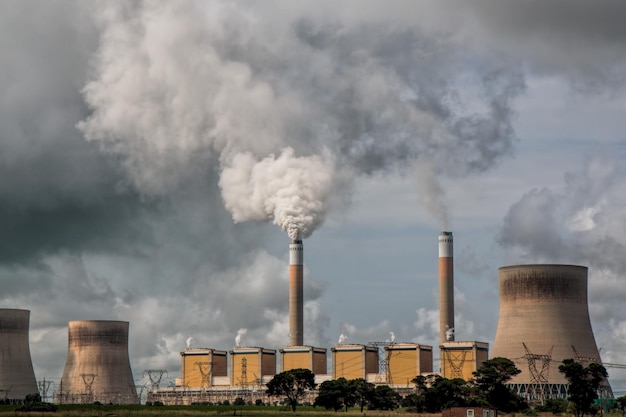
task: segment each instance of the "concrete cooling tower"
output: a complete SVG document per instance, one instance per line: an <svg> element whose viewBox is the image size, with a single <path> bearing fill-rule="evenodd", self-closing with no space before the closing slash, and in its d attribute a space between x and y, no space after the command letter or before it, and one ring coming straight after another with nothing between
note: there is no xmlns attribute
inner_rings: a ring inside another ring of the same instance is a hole
<svg viewBox="0 0 626 417"><path fill-rule="evenodd" d="M587 268L582 266L541 264L506 266L498 269L500 298L499 318L491 357L504 357L514 361L521 373L510 381L510 386L519 394L529 400L542 400L546 398L566 397L567 381L557 369L564 359L579 359L585 366L590 362L601 362L590 322L587 300ZM601 389L600 395L606 397L613 396L607 380Z"/></svg>
<svg viewBox="0 0 626 417"><path fill-rule="evenodd" d="M0 399L12 402L22 402L26 395L39 393L30 354L29 343L29 321L30 311L17 309L0 309Z"/></svg>
<svg viewBox="0 0 626 417"><path fill-rule="evenodd" d="M139 404L131 369L128 352L128 337L129 323L120 321L71 321L68 325L68 353L62 378L57 391L57 403L88 403L99 402L105 404L111 403L118 404Z"/></svg>

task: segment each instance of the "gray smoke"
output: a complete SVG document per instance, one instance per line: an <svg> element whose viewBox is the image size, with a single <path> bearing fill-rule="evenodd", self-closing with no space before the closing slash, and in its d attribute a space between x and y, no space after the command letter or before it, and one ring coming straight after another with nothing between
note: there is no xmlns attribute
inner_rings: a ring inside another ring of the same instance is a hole
<svg viewBox="0 0 626 417"><path fill-rule="evenodd" d="M472 56L453 40L420 31L412 25L394 25L391 21L365 22L304 18L296 14L267 26L265 21L253 18L244 4L179 2L168 4L145 2L102 4L97 14L101 33L98 51L93 60L93 72L83 94L93 113L78 125L88 140L97 142L104 150L119 157L132 184L145 195L163 195L211 166L219 171L222 196L235 221L272 220L292 234L310 235L323 221L332 196L349 193L349 176L403 169L421 156L433 166L429 175L459 175L483 171L511 150L513 138L510 101L524 89L521 74L498 59L479 69L463 65ZM463 86L472 80L480 81L478 90L461 94ZM424 195L438 192L431 187L423 187ZM442 199L425 195L425 201Z"/></svg>

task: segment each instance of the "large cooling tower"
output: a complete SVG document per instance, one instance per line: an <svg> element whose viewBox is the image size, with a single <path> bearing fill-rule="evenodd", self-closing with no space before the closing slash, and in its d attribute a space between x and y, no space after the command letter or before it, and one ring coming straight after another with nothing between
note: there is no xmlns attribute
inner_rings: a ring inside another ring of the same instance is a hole
<svg viewBox="0 0 626 417"><path fill-rule="evenodd" d="M454 341L454 297L453 266L453 237L452 232L442 231L438 238L439 246L439 302L440 324L440 342Z"/></svg>
<svg viewBox="0 0 626 417"><path fill-rule="evenodd" d="M135 404L139 403L131 370L128 351L128 337L129 323L120 321L71 321L68 325L68 353L62 378L57 390L57 402L62 403L92 403L96 401L101 403L128 404Z"/></svg>
<svg viewBox="0 0 626 417"><path fill-rule="evenodd" d="M29 319L30 311L17 309L0 309L0 400L23 401L26 395L39 393L30 354L29 343Z"/></svg>
<svg viewBox="0 0 626 417"><path fill-rule="evenodd" d="M491 357L505 357L514 361L521 372L509 382L516 386L519 394L540 399L547 397L564 396L567 381L557 369L564 359L578 359L583 362L600 361L599 354L593 334L588 311L587 298L587 268L582 266L541 264L543 265L519 265L502 267L498 269L500 296L499 319ZM607 381L605 391L611 392Z"/></svg>
<svg viewBox="0 0 626 417"><path fill-rule="evenodd" d="M290 346L303 346L303 245L301 240L293 240L290 244L289 282L290 335Z"/></svg>

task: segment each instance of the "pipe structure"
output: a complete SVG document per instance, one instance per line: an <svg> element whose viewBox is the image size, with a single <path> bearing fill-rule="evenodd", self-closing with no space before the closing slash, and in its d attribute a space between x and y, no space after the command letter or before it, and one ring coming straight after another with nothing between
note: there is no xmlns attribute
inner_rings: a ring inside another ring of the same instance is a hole
<svg viewBox="0 0 626 417"><path fill-rule="evenodd" d="M96 401L105 404L138 404L139 402L130 365L128 350L128 339L129 323L122 321L109 321L96 320L92 321L70 321L68 325L68 352L62 378L57 390L57 403L92 403Z"/></svg>
<svg viewBox="0 0 626 417"><path fill-rule="evenodd" d="M600 362L600 357L593 333L588 310L587 267L574 265L540 264L504 266L498 269L500 300L498 323L492 351L492 357L504 357L514 361L521 372L512 378L508 383L528 387L526 395L534 395L538 398L547 395L546 388L549 384L551 392L564 393L567 381L557 369L564 359L577 359L583 362ZM609 394L611 388L606 380L604 391ZM531 389L541 390L531 394Z"/></svg>
<svg viewBox="0 0 626 417"><path fill-rule="evenodd" d="M0 309L0 399L20 402L24 400L26 395L39 393L31 358L29 344L29 323L30 311L18 309Z"/></svg>
<svg viewBox="0 0 626 417"><path fill-rule="evenodd" d="M303 247L302 240L292 240L290 244L289 269L289 284L290 334L290 346L303 346Z"/></svg>
<svg viewBox="0 0 626 417"><path fill-rule="evenodd" d="M439 302L440 324L440 342L455 341L454 316L454 300L453 255L453 237L452 232L442 231L439 236L438 240L439 244Z"/></svg>

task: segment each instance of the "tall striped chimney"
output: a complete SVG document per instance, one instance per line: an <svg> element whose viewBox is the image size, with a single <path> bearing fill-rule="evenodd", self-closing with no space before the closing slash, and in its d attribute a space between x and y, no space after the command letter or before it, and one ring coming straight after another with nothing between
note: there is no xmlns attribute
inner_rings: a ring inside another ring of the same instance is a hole
<svg viewBox="0 0 626 417"><path fill-rule="evenodd" d="M302 240L292 240L290 244L289 269L289 284L290 334L290 346L303 346L303 247Z"/></svg>
<svg viewBox="0 0 626 417"><path fill-rule="evenodd" d="M454 341L454 297L453 270L453 239L452 232L442 231L439 236L439 300L440 322L440 340L442 343L448 341Z"/></svg>

